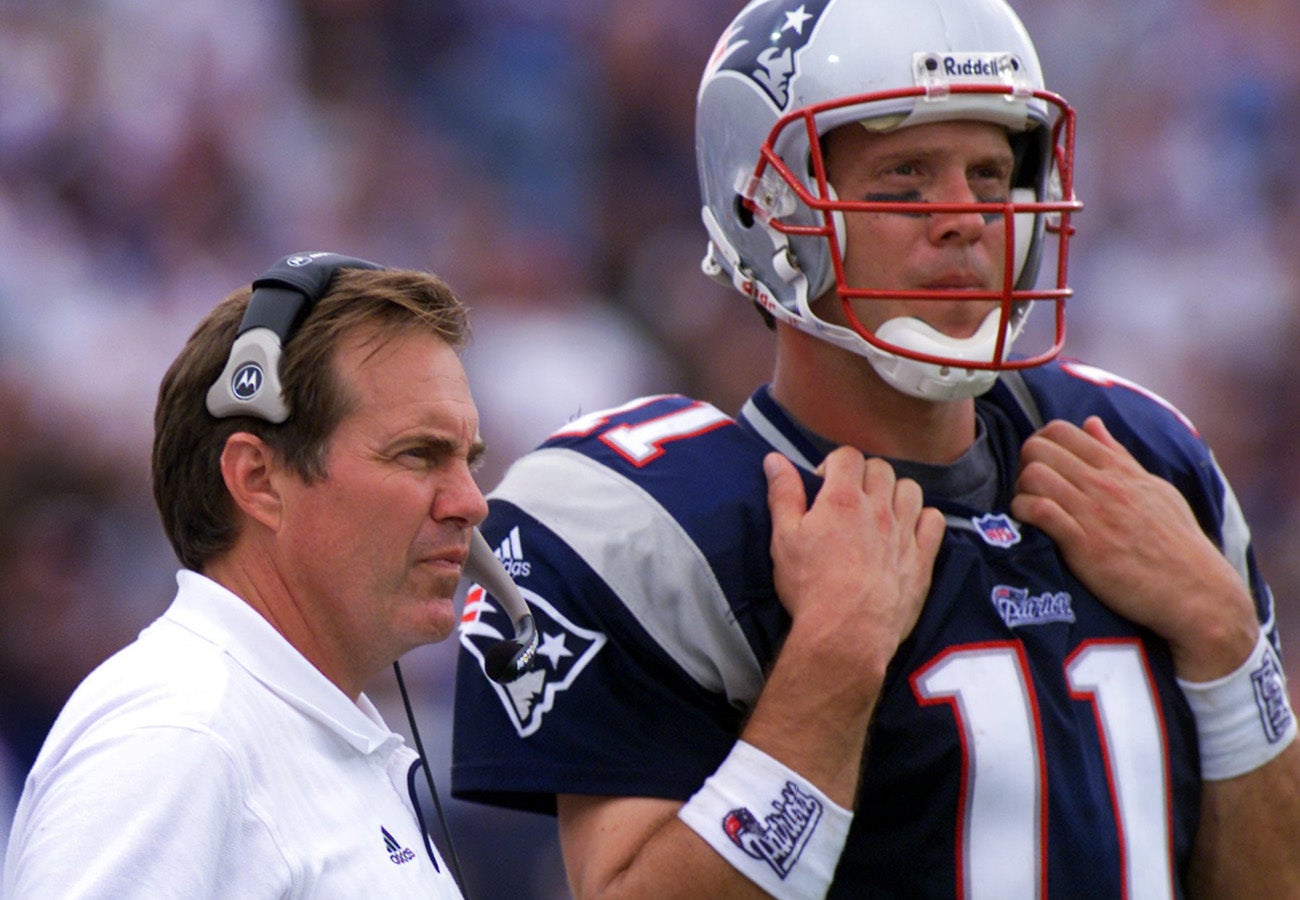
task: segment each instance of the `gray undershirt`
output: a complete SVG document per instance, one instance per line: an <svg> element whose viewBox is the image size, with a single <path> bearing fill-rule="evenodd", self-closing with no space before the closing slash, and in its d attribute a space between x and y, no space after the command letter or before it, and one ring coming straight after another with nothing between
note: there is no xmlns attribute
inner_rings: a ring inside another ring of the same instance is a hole
<svg viewBox="0 0 1300 900"><path fill-rule="evenodd" d="M894 468L897 475L917 481L928 496L941 498L981 510L991 510L998 496L998 467L989 439L986 425L982 417L976 416L977 433L973 444L956 460L948 464L930 464L884 457ZM808 429L786 410L786 414L804 436L825 454L834 449L837 445Z"/></svg>

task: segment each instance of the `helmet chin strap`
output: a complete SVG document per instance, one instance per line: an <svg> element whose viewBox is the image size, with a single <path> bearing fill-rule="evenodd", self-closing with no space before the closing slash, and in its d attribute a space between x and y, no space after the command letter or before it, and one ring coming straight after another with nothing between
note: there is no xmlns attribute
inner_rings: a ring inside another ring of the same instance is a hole
<svg viewBox="0 0 1300 900"><path fill-rule="evenodd" d="M892 387L901 392L921 399L941 401L965 399L981 395L992 387L999 374L996 370L966 368L930 363L904 357L863 342L869 348L866 355L876 372ZM874 332L881 340L910 352L984 363L992 359L999 331L1000 309L990 311L975 333L967 338L951 338L915 317L901 317L887 320ZM1026 309L1020 311L1007 333L1005 353L1019 332L1028 314Z"/></svg>

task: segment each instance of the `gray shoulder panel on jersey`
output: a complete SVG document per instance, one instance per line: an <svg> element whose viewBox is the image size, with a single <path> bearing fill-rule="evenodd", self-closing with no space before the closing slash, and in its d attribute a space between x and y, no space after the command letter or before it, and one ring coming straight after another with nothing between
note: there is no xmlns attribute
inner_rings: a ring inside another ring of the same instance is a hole
<svg viewBox="0 0 1300 900"><path fill-rule="evenodd" d="M751 708L764 682L761 667L738 625L707 559L678 522L646 490L588 457L564 448L547 448L528 454L513 465L492 494L519 507L567 543L615 592L632 615L668 655L705 689L724 694L738 708Z"/></svg>
<svg viewBox="0 0 1300 900"><path fill-rule="evenodd" d="M1222 537L1222 552L1248 586L1251 584L1249 567L1247 559L1251 538L1248 524L1235 494L1216 460L1214 464L1216 474L1224 492L1223 501L1224 512L1220 525ZM1272 634L1276 628L1275 611L1271 595L1267 600L1266 618L1262 625L1265 631Z"/></svg>
<svg viewBox="0 0 1300 900"><path fill-rule="evenodd" d="M1243 512L1233 491L1216 461L1215 471L1224 493L1223 500L1223 514L1221 524L1223 553L1245 581L1249 584L1249 574L1247 562L1247 553L1250 543L1250 532Z"/></svg>

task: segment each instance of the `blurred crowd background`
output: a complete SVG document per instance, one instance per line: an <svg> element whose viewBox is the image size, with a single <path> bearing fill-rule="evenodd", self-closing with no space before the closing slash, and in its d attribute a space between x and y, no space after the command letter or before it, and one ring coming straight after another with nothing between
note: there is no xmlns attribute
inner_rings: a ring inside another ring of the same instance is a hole
<svg viewBox="0 0 1300 900"><path fill-rule="evenodd" d="M159 377L201 315L287 252L324 249L439 273L471 304L475 338L466 358L490 450L481 485L490 490L508 462L572 416L651 392L690 392L733 412L769 371L769 336L745 303L698 272L704 244L693 156L694 94L705 58L742 0L0 0L0 774L0 844L20 782L60 704L83 675L167 606L176 565L158 526L146 475L152 410ZM1300 145L1300 6L1292 0L1017 0L1049 80L1079 111L1077 190L1086 204L1072 249L1069 354L1137 380L1179 406L1209 439L1242 501L1279 602L1286 647L1300 647L1300 430L1300 177L1293 148ZM453 642L415 651L403 665L473 898L566 896L550 819L467 806L446 797ZM389 676L371 689L396 729L407 728Z"/></svg>

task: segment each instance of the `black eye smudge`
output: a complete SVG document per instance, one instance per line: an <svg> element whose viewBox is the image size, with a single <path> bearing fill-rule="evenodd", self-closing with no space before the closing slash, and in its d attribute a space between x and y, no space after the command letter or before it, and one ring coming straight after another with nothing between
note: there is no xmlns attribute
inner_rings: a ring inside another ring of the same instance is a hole
<svg viewBox="0 0 1300 900"><path fill-rule="evenodd" d="M869 193L863 198L868 202L893 203L927 203L918 191L897 194L883 193ZM981 214L986 225L999 220L1003 217L1001 212L990 212ZM978 198L976 202L985 203L1005 203L1007 198L1001 197ZM922 212L901 212L893 214L916 218L923 218L929 214Z"/></svg>
<svg viewBox="0 0 1300 900"><path fill-rule="evenodd" d="M1002 219L1002 213L997 212L993 213L982 213L985 224L989 224ZM999 204L1007 202L1007 198L1003 197L990 197L988 198L980 197L977 202L986 203L997 203Z"/></svg>
<svg viewBox="0 0 1300 900"><path fill-rule="evenodd" d="M864 199L869 202L894 203L921 203L926 202L919 191L910 191L898 194L882 193L868 193ZM923 218L928 214L920 212L903 212L894 214L915 218Z"/></svg>

